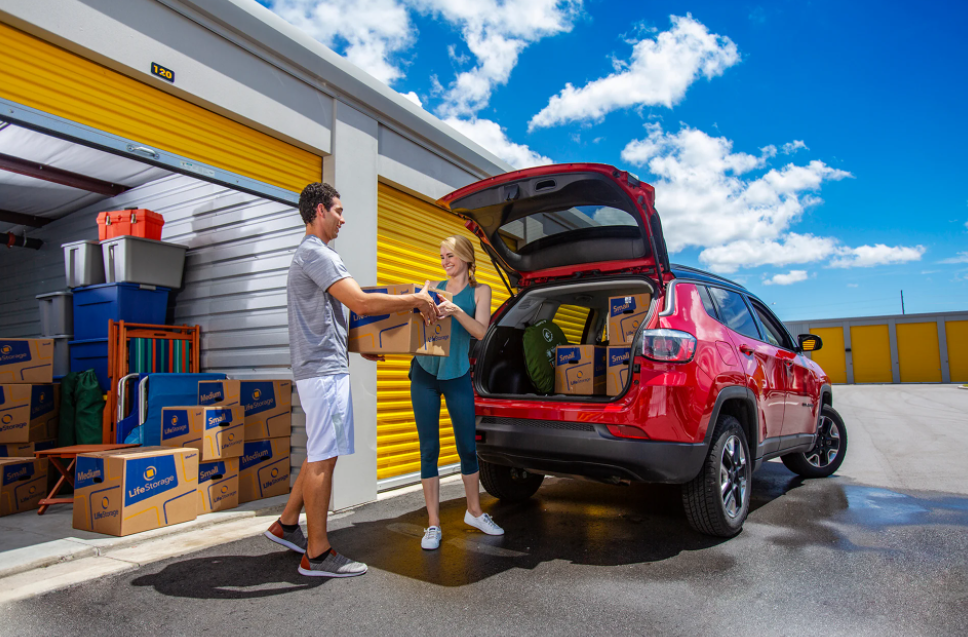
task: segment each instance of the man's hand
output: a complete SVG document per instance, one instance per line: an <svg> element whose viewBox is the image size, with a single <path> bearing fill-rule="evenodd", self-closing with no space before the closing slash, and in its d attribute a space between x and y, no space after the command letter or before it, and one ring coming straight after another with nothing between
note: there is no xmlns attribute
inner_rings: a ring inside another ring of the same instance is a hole
<svg viewBox="0 0 968 637"><path fill-rule="evenodd" d="M369 361L378 362L385 362L385 355L369 354L361 354L362 358Z"/></svg>
<svg viewBox="0 0 968 637"><path fill-rule="evenodd" d="M430 284L428 279L420 292L413 295L415 302L415 307L422 315L427 325L435 323L438 318L438 314L437 307L428 291Z"/></svg>

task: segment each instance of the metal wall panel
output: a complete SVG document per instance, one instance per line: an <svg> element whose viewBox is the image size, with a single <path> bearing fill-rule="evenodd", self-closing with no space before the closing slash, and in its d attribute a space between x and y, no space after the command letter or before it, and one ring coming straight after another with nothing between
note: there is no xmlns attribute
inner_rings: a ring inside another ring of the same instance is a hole
<svg viewBox="0 0 968 637"><path fill-rule="evenodd" d="M852 325L850 329L855 383L893 383L890 330L888 325Z"/></svg>
<svg viewBox="0 0 968 637"><path fill-rule="evenodd" d="M826 372L832 383L844 384L848 382L847 376L846 357L843 327L811 328L808 333L818 336L822 339L823 344L821 349L810 353L812 359Z"/></svg>
<svg viewBox="0 0 968 637"><path fill-rule="evenodd" d="M896 323L898 358L901 382L925 382L938 383L942 381L942 375L937 321L928 323Z"/></svg>
<svg viewBox="0 0 968 637"><path fill-rule="evenodd" d="M948 360L951 382L962 383L968 383L968 320L954 321L945 321Z"/></svg>

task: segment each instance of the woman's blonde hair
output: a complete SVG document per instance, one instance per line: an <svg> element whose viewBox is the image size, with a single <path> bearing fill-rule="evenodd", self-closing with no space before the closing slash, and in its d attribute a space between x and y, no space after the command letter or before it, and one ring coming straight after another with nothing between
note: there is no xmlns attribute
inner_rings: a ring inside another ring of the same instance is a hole
<svg viewBox="0 0 968 637"><path fill-rule="evenodd" d="M441 243L441 247L445 247L452 251L459 259L467 264L468 268L468 282L471 287L476 287L477 283L475 275L476 269L476 260L474 247L471 241L465 237L460 235L455 235L443 239Z"/></svg>

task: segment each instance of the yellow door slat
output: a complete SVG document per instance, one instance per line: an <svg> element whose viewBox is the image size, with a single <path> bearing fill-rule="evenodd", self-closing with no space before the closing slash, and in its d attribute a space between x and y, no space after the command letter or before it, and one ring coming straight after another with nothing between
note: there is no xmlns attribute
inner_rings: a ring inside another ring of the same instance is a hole
<svg viewBox="0 0 968 637"><path fill-rule="evenodd" d="M855 326L850 327L852 347L854 375L854 383L888 383L893 382L889 327L885 325Z"/></svg>
<svg viewBox="0 0 968 637"><path fill-rule="evenodd" d="M951 382L968 383L968 321L947 321L945 325L949 371Z"/></svg>
<svg viewBox="0 0 968 637"><path fill-rule="evenodd" d="M843 327L829 327L827 328L810 328L808 332L821 338L823 344L821 349L810 353L811 357L826 373L832 383L847 384L846 359Z"/></svg>
<svg viewBox="0 0 968 637"><path fill-rule="evenodd" d="M4 24L0 24L0 97L90 127L291 191L300 192L305 184L321 179L322 161L320 157L129 77Z"/></svg>
<svg viewBox="0 0 968 637"><path fill-rule="evenodd" d="M942 378L937 322L928 323L896 323L897 344L899 361L900 382L941 382Z"/></svg>

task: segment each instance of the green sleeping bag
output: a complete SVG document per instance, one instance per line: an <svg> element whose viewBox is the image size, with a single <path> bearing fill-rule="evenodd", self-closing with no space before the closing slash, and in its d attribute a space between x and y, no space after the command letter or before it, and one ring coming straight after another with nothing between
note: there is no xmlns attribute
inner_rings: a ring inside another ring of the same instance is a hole
<svg viewBox="0 0 968 637"><path fill-rule="evenodd" d="M548 319L543 319L525 329L523 339L523 344L526 367L530 378L538 393L549 394L554 391L554 364L556 347L560 345L567 345L568 341L560 327Z"/></svg>

